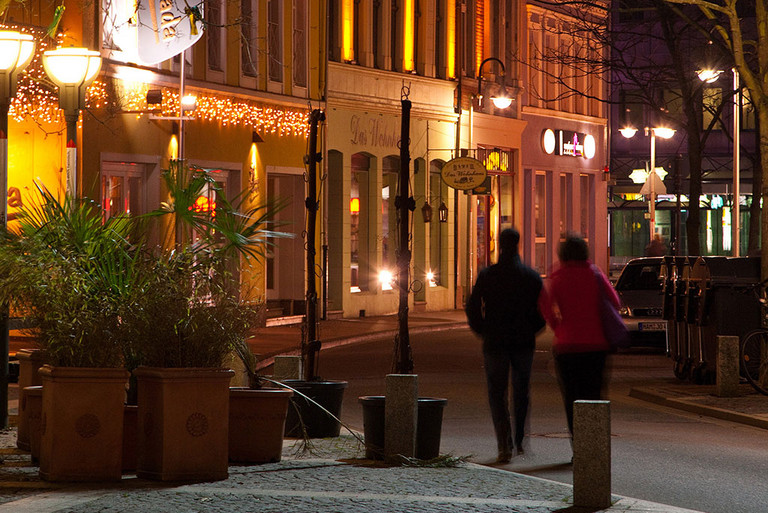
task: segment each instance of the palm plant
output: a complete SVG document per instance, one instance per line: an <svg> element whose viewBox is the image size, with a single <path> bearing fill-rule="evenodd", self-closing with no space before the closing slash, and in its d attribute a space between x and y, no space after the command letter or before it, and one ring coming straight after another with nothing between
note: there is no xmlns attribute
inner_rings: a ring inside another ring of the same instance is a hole
<svg viewBox="0 0 768 513"><path fill-rule="evenodd" d="M87 200L78 201L68 197L61 201L42 187L38 187L39 200L20 210L17 228L5 232L0 247L0 302L10 305L15 314L23 316L36 333L50 363L62 366L89 367L114 367L123 365L122 350L115 335L119 328L119 320L116 313L122 299L145 278L138 270L134 244L130 240L136 229L135 221L125 216L117 216L103 222L98 205Z"/></svg>

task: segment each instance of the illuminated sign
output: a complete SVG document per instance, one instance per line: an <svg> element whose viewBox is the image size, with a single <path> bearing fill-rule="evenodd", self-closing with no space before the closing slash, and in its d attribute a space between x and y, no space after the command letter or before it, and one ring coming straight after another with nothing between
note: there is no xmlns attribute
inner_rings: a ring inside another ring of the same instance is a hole
<svg viewBox="0 0 768 513"><path fill-rule="evenodd" d="M455 189L464 190L470 190L482 185L487 175L487 171L484 163L476 159L468 157L459 157L446 162L441 171L441 176L444 182L449 186Z"/></svg>
<svg viewBox="0 0 768 513"><path fill-rule="evenodd" d="M186 2L178 3L182 0L140 0L137 4L138 22L135 28L137 34L138 56L141 62L145 64L155 64L174 57L190 47L202 37L203 31L203 24L196 13L203 12L202 2L194 5L194 9L187 6Z"/></svg>
<svg viewBox="0 0 768 513"><path fill-rule="evenodd" d="M542 134L541 141L543 150L550 155L555 155L581 157L588 159L592 159L596 153L596 142L593 135L561 130L545 129Z"/></svg>

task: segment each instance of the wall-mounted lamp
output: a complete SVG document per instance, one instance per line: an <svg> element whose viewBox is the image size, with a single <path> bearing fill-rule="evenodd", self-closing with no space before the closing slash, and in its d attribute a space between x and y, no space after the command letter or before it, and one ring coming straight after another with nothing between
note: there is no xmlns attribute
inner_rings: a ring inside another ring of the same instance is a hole
<svg viewBox="0 0 768 513"><path fill-rule="evenodd" d="M151 89L147 91L146 97L146 101L148 106L153 105L158 105L162 104L162 100L163 96L162 94L162 90L158 89Z"/></svg>
<svg viewBox="0 0 768 513"><path fill-rule="evenodd" d="M197 107L197 96L189 94L191 95L186 95L182 97L181 102L182 110L186 112L189 111L194 111Z"/></svg>
<svg viewBox="0 0 768 513"><path fill-rule="evenodd" d="M425 202L421 210L422 211L423 219L425 223L430 223L432 219L433 210L431 206L430 206L428 202Z"/></svg>
<svg viewBox="0 0 768 513"><path fill-rule="evenodd" d="M438 216L439 222L443 223L447 223L448 219L448 208L444 202L443 201L438 209Z"/></svg>

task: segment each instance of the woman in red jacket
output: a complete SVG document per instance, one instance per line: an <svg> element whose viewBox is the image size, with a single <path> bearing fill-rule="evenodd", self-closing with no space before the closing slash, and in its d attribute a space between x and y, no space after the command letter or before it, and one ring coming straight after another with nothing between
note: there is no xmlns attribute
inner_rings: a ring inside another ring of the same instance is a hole
<svg viewBox="0 0 768 513"><path fill-rule="evenodd" d="M540 309L555 335L553 346L556 368L565 406L569 431L573 435L573 404L575 400L600 400L603 390L606 359L611 347L603 332L600 311L602 294L606 294L615 307L619 308L619 297L603 273L588 261L588 244L579 236L569 235L560 246L558 252L560 267L552 273L540 295Z"/></svg>

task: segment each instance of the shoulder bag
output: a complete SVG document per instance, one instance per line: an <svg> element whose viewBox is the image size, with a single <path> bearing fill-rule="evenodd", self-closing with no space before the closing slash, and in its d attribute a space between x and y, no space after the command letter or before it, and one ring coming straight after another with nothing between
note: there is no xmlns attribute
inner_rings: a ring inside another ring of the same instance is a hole
<svg viewBox="0 0 768 513"><path fill-rule="evenodd" d="M604 336L611 346L612 350L623 349L630 347L630 334L621 316L614 306L607 294L605 293L603 280L599 270L594 268L595 277L597 281L599 303L598 305Z"/></svg>

